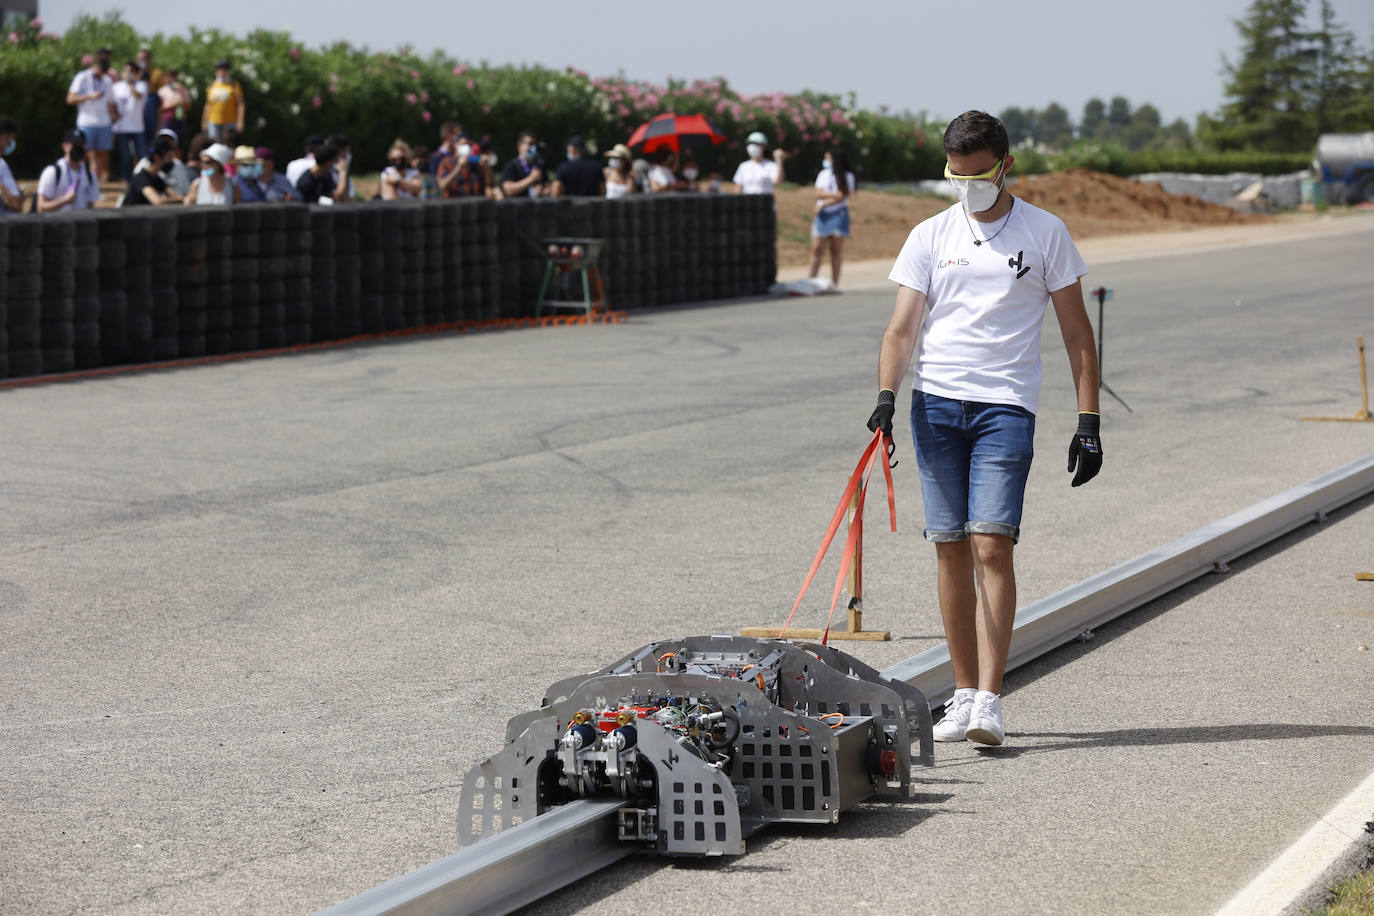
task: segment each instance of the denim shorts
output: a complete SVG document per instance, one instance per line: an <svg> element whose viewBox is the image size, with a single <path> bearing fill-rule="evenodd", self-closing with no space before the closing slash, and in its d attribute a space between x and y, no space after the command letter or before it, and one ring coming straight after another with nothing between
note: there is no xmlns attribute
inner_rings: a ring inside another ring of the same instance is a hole
<svg viewBox="0 0 1374 916"><path fill-rule="evenodd" d="M1018 541L1024 493L1032 458L1035 418L1031 412L1016 406L954 400L915 390L912 395L911 422L925 510L925 539L935 542L963 541L973 533L1002 534Z"/></svg>
<svg viewBox="0 0 1374 916"><path fill-rule="evenodd" d="M837 237L842 238L850 237L850 214L848 206L843 206L832 212L821 211L814 216L811 232L811 238Z"/></svg>
<svg viewBox="0 0 1374 916"><path fill-rule="evenodd" d="M104 151L113 149L113 129L109 126L87 126L78 128L85 137L87 150Z"/></svg>

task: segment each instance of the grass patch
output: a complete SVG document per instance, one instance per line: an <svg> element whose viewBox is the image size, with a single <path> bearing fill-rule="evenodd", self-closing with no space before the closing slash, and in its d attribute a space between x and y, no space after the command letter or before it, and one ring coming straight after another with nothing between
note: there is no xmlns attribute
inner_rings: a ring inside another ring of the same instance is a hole
<svg viewBox="0 0 1374 916"><path fill-rule="evenodd" d="M1322 912L1322 916L1374 916L1374 870L1367 870L1339 883L1332 888L1334 899Z"/></svg>

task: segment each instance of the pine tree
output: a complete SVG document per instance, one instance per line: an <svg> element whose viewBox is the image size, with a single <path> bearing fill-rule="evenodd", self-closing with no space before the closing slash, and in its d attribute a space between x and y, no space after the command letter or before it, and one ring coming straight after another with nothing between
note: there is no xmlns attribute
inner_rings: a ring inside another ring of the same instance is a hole
<svg viewBox="0 0 1374 916"><path fill-rule="evenodd" d="M1090 139L1097 138L1106 120L1106 106L1100 98L1091 98L1085 104L1078 131L1079 138Z"/></svg>
<svg viewBox="0 0 1374 916"><path fill-rule="evenodd" d="M1317 56L1309 35L1301 28L1306 0L1253 0L1245 18L1234 21L1243 41L1239 62L1224 61L1226 102L1216 118L1199 119L1199 127L1208 143L1222 149L1250 148L1274 151L1290 151L1309 147L1313 139L1313 118L1307 107Z"/></svg>
<svg viewBox="0 0 1374 916"><path fill-rule="evenodd" d="M1337 21L1330 0L1321 0L1319 14L1319 29L1311 35L1316 53L1311 89L1315 133L1374 129L1374 120L1360 118L1361 109L1367 109L1368 95L1362 98L1359 86L1361 61L1356 49L1354 34Z"/></svg>

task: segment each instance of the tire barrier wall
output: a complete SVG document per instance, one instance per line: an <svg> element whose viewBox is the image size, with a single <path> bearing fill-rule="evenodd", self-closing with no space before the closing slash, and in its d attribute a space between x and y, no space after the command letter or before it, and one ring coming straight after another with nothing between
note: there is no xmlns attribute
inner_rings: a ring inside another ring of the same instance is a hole
<svg viewBox="0 0 1374 916"><path fill-rule="evenodd" d="M275 205L141 208L13 217L0 220L0 379L284 347L438 324L533 316L547 264L541 241L555 236L606 239L599 263L606 307L618 310L763 294L774 281L776 217L771 198L760 196L672 194L619 199L458 200L334 206ZM554 271L547 298L582 298L580 274Z"/></svg>

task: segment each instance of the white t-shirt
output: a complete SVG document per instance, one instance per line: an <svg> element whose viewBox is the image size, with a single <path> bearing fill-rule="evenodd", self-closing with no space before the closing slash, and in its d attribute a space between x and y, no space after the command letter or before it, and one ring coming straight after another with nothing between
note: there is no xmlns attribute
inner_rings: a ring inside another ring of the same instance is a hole
<svg viewBox="0 0 1374 916"><path fill-rule="evenodd" d="M65 196L75 183L78 189L74 202L63 206L59 211L90 208L101 196L98 184L86 163L73 170L65 156L55 163L47 166L41 174L36 193L49 200L54 200Z"/></svg>
<svg viewBox="0 0 1374 916"><path fill-rule="evenodd" d="M0 185L13 195L19 194L20 190L13 176L10 168L5 160L0 159ZM9 212L2 197L0 197L0 213Z"/></svg>
<svg viewBox="0 0 1374 916"><path fill-rule="evenodd" d="M967 401L1016 405L1036 413L1041 380L1040 335L1050 292L1070 286L1088 270L1061 219L1017 198L1004 225L980 223L966 216L959 202L913 228L888 278L927 296L927 308L913 371L915 388L930 394ZM984 244L974 245L975 234Z"/></svg>
<svg viewBox="0 0 1374 916"><path fill-rule="evenodd" d="M747 194L772 194L779 179L779 171L777 163L773 161L757 161L750 159L740 164L732 180Z"/></svg>
<svg viewBox="0 0 1374 916"><path fill-rule="evenodd" d="M294 187L298 183L300 176L313 167L315 161L313 155L308 155L299 159L291 161L287 166L285 174L288 180Z"/></svg>
<svg viewBox="0 0 1374 916"><path fill-rule="evenodd" d="M650 167L649 174L650 188L652 189L656 186L666 186L670 187L675 184L677 180L672 170L662 164L656 164Z"/></svg>
<svg viewBox="0 0 1374 916"><path fill-rule="evenodd" d="M69 88L69 93L83 95L96 91L103 92L101 98L79 102L77 108L76 127L101 127L110 126L111 120L108 104L111 100L113 81L109 75L97 75L88 69L75 75Z"/></svg>
<svg viewBox="0 0 1374 916"><path fill-rule="evenodd" d="M129 84L123 80L112 86L112 96L120 116L114 127L115 133L144 133L143 105L149 91L146 82L138 81L134 86L141 95L141 98L135 98Z"/></svg>
<svg viewBox="0 0 1374 916"><path fill-rule="evenodd" d="M833 169L827 169L821 171L815 181L814 187L818 190L829 193L838 193L838 184ZM848 209L849 199L847 195L841 202L824 206L820 212L828 214L836 213L843 209ZM855 175L851 172L847 172L846 176L849 194L854 193L855 183Z"/></svg>

